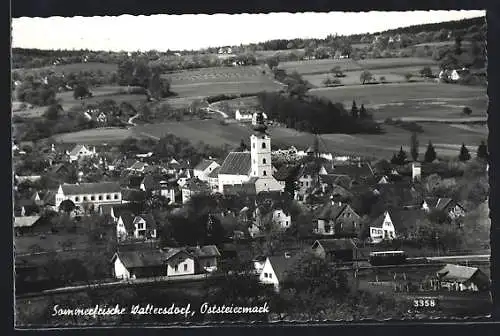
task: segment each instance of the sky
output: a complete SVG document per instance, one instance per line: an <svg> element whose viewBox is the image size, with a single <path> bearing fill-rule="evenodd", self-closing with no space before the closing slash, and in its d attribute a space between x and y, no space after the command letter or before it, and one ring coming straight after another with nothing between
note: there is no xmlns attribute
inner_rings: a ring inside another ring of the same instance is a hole
<svg viewBox="0 0 500 336"><path fill-rule="evenodd" d="M83 17L17 18L12 20L12 47L47 49L83 49L113 51L182 50L191 50L210 47L245 44L275 39L314 38L323 38L330 34L348 35L362 33L372 33L402 27L420 24L441 22L483 16L485 11L427 11L346 13L342 12L318 13L291 13L245 14L232 15L226 14L204 15L166 15L138 16L124 15L116 17Z"/></svg>

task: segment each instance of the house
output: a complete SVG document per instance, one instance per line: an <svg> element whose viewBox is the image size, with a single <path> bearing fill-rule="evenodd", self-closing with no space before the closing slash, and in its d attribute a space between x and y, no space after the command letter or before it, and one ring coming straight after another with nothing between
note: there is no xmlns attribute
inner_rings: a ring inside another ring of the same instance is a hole
<svg viewBox="0 0 500 336"><path fill-rule="evenodd" d="M267 257L261 272L259 276L259 281L264 284L273 285L277 290L281 287L286 280L287 272L291 267L293 263L292 259L286 256L271 256Z"/></svg>
<svg viewBox="0 0 500 336"><path fill-rule="evenodd" d="M93 157L97 154L96 153L95 147L88 147L84 145L78 144L68 153L70 160L70 162L78 161L80 158L89 157Z"/></svg>
<svg viewBox="0 0 500 336"><path fill-rule="evenodd" d="M146 175L141 181L139 185L139 189L147 193L150 193L158 195L160 194L160 188L159 184L155 179L154 177L150 175Z"/></svg>
<svg viewBox="0 0 500 336"><path fill-rule="evenodd" d="M411 166L412 172L412 181L420 181L421 179L421 164L418 162L413 162Z"/></svg>
<svg viewBox="0 0 500 336"><path fill-rule="evenodd" d="M146 192L143 192L145 191L139 189L125 188L126 189L121 189L122 198L121 203L140 203L146 200Z"/></svg>
<svg viewBox="0 0 500 336"><path fill-rule="evenodd" d="M119 279L134 279L144 277L160 276L165 274L165 253L160 250L149 250L139 251L120 251L115 253L112 259L114 276Z"/></svg>
<svg viewBox="0 0 500 336"><path fill-rule="evenodd" d="M489 290L490 285L490 279L479 268L452 264L447 264L437 272L437 277L440 282L441 288L446 288L450 291L475 291L473 292Z"/></svg>
<svg viewBox="0 0 500 336"><path fill-rule="evenodd" d="M332 201L319 210L319 214L317 216L317 226L314 231L315 234L325 235L346 236L356 236L359 231L360 222L361 218L351 207L350 205L340 202Z"/></svg>
<svg viewBox="0 0 500 336"><path fill-rule="evenodd" d="M159 185L160 195L168 199L169 200L169 204L175 203L176 183L175 181L167 181L161 180L160 182L159 180Z"/></svg>
<svg viewBox="0 0 500 336"><path fill-rule="evenodd" d="M140 173L144 173L146 168L150 165L148 164L140 161L136 161L129 167L125 169L132 172Z"/></svg>
<svg viewBox="0 0 500 336"><path fill-rule="evenodd" d="M197 178L189 180L181 189L182 197L182 203L184 204L188 202L194 194L195 195L205 193L210 193L210 189L208 185L209 184L204 181L198 180Z"/></svg>
<svg viewBox="0 0 500 336"><path fill-rule="evenodd" d="M464 207L458 202L450 198L426 198L422 203L422 209L428 212L434 210L442 211L447 214L448 217L453 220L465 216L466 211Z"/></svg>
<svg viewBox="0 0 500 336"><path fill-rule="evenodd" d="M203 159L199 164L195 166L193 170L194 176L200 180L204 181L208 181L208 175L213 171L220 166L216 161L212 160Z"/></svg>
<svg viewBox="0 0 500 336"><path fill-rule="evenodd" d="M291 214L286 212L282 209L275 209L272 213L272 222L282 229L287 229L290 227L292 219Z"/></svg>
<svg viewBox="0 0 500 336"><path fill-rule="evenodd" d="M22 199L20 200L16 200L14 203L14 215L17 216L21 217L34 215L39 213L40 209L39 205L36 204L34 200L30 199Z"/></svg>
<svg viewBox="0 0 500 336"><path fill-rule="evenodd" d="M258 119L259 113L255 112L252 115L252 120L251 118L252 124L253 126L257 125L258 121ZM262 112L262 115L264 119L265 120L269 119L268 118L266 113Z"/></svg>
<svg viewBox="0 0 500 336"><path fill-rule="evenodd" d="M199 272L215 272L218 268L218 261L221 256L221 254L215 245L205 245L207 246L187 247L186 249L190 254L194 256L197 266Z"/></svg>
<svg viewBox="0 0 500 336"><path fill-rule="evenodd" d="M120 216L116 224L116 228L117 238L119 241L123 241L127 239L155 239L157 236L157 226L156 222L154 218L151 214L145 214L134 216L133 217L132 213L124 212Z"/></svg>
<svg viewBox="0 0 500 336"><path fill-rule="evenodd" d="M235 112L235 118L237 121L244 122L251 122L253 119L253 114L249 112L242 111L239 109L238 108Z"/></svg>
<svg viewBox="0 0 500 336"><path fill-rule="evenodd" d="M169 276L191 275L195 274L195 260L194 256L189 253L186 249L182 248L170 248L166 253L165 259L166 265L166 275Z"/></svg>
<svg viewBox="0 0 500 336"><path fill-rule="evenodd" d="M336 261L349 262L357 259L358 255L357 247L352 239L321 239L315 241L312 246L312 250L314 254L323 259L330 261Z"/></svg>
<svg viewBox="0 0 500 336"><path fill-rule="evenodd" d="M16 235L21 235L32 231L33 227L38 223L41 217L37 215L33 216L26 216L14 217L14 228Z"/></svg>
<svg viewBox="0 0 500 336"><path fill-rule="evenodd" d="M54 205L58 208L62 201L67 200L71 200L76 206L80 206L84 203L93 203L95 207L105 204L122 204L122 192L119 184L115 182L101 182L99 183L64 184L59 186L58 190L55 196L56 200Z"/></svg>
<svg viewBox="0 0 500 336"><path fill-rule="evenodd" d="M219 191L219 182L218 177L220 169L220 166L212 170L207 176L207 181L209 185L210 189L212 193L215 193Z"/></svg>
<svg viewBox="0 0 500 336"><path fill-rule="evenodd" d="M396 233L394 225L391 217L388 210L384 212L384 213L372 222L369 226L369 240L374 243L379 243L384 240L391 240L396 237Z"/></svg>
<svg viewBox="0 0 500 336"><path fill-rule="evenodd" d="M252 260L254 268L255 273L258 275L260 275L266 263L267 258L264 256L257 256Z"/></svg>

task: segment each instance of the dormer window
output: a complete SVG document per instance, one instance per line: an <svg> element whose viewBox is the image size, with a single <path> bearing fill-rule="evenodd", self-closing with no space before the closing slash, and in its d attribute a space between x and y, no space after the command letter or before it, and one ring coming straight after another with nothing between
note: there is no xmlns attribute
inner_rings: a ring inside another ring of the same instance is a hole
<svg viewBox="0 0 500 336"><path fill-rule="evenodd" d="M262 142L262 148L265 149L266 147L266 143L264 142Z"/></svg>

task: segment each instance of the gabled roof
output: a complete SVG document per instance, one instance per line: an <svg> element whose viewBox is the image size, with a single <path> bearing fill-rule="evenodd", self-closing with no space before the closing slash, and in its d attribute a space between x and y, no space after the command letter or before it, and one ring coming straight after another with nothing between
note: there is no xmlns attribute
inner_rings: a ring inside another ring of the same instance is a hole
<svg viewBox="0 0 500 336"><path fill-rule="evenodd" d="M333 204L329 204L325 205L321 210L318 216L318 219L322 219L335 220L342 214L347 207L347 204L343 204L339 205L337 203Z"/></svg>
<svg viewBox="0 0 500 336"><path fill-rule="evenodd" d="M256 191L255 184L249 183L243 183L245 184L228 185L224 185L223 188L223 193L226 194L235 194L242 195L240 194L247 195L256 195Z"/></svg>
<svg viewBox="0 0 500 336"><path fill-rule="evenodd" d="M53 173L58 173L62 170L64 169L68 170L68 168L66 164L64 163L61 163L54 165L50 168L50 172Z"/></svg>
<svg viewBox="0 0 500 336"><path fill-rule="evenodd" d="M325 251L330 251L345 250L354 249L357 247L352 239L319 239L321 240L316 240L313 246L317 244L321 245Z"/></svg>
<svg viewBox="0 0 500 336"><path fill-rule="evenodd" d="M153 190L157 188L158 188L158 184L154 177L150 175L146 175L142 180L140 184L142 185L143 184L146 190Z"/></svg>
<svg viewBox="0 0 500 336"><path fill-rule="evenodd" d="M219 174L238 175L249 175L251 170L251 156L250 152L230 152L224 161L221 167L220 166Z"/></svg>
<svg viewBox="0 0 500 336"><path fill-rule="evenodd" d="M121 213L119 217L122 221L125 227L127 232L133 231L135 230L134 221L135 217L133 213L129 211L125 211Z"/></svg>
<svg viewBox="0 0 500 336"><path fill-rule="evenodd" d="M194 258L191 254L187 252L185 248L170 248L165 252L165 256L164 258L166 262L176 255L180 253L183 253L187 255L192 258Z"/></svg>
<svg viewBox="0 0 500 336"><path fill-rule="evenodd" d="M189 180L188 180L184 186L183 185L183 189L188 189L192 191L198 191L200 192L209 190L209 187L207 183L196 178L194 178Z"/></svg>
<svg viewBox="0 0 500 336"><path fill-rule="evenodd" d="M113 213L116 218L119 218L121 214L126 213L130 213L135 216L135 215L140 213L144 210L143 208L144 206L140 203L122 203L124 204L114 205L112 206L113 210Z"/></svg>
<svg viewBox="0 0 500 336"><path fill-rule="evenodd" d="M69 153L70 156L74 156L78 155L80 151L84 148L85 148L85 146L81 144L77 144Z"/></svg>
<svg viewBox="0 0 500 336"><path fill-rule="evenodd" d="M65 196L70 195L93 194L116 193L122 192L119 183L113 182L100 182L98 183L92 183L70 184L62 184L61 187Z"/></svg>
<svg viewBox="0 0 500 336"><path fill-rule="evenodd" d="M54 205L55 207L55 196L57 192L57 191L52 190L48 190L43 197L43 203L47 205Z"/></svg>
<svg viewBox="0 0 500 336"><path fill-rule="evenodd" d="M142 219L146 222L146 228L149 230L153 230L157 228L157 224L155 219L154 218L151 213L145 213L147 214L142 214L134 217L134 224L138 222Z"/></svg>
<svg viewBox="0 0 500 336"><path fill-rule="evenodd" d="M198 170L203 171L209 167L212 163L217 163L213 160L204 159L194 167L194 170Z"/></svg>
<svg viewBox="0 0 500 336"><path fill-rule="evenodd" d="M165 257L165 253L160 250L151 250L139 251L121 251L116 253L114 258L118 257L127 269L134 268L148 267L161 266L164 264Z"/></svg>
<svg viewBox="0 0 500 336"><path fill-rule="evenodd" d="M373 175L373 171L370 166L369 163L363 163L359 165L358 164L354 164L336 165L333 170L333 173L339 175L346 175L352 177L372 177Z"/></svg>
<svg viewBox="0 0 500 336"><path fill-rule="evenodd" d="M187 248L187 251L199 258L213 257L217 257L221 256L219 251L215 245L205 245L207 246L203 246L194 248Z"/></svg>
<svg viewBox="0 0 500 336"><path fill-rule="evenodd" d="M15 217L14 220L14 226L15 228L26 227L31 227L42 217L38 216L22 216L20 217Z"/></svg>
<svg viewBox="0 0 500 336"><path fill-rule="evenodd" d="M218 178L218 175L220 170L220 166L219 166L214 169L208 174L208 178Z"/></svg>
<svg viewBox="0 0 500 336"><path fill-rule="evenodd" d="M291 177L295 177L293 176L296 175L298 168L296 165L286 164L284 164L273 174L274 178L279 181L284 181Z"/></svg>
<svg viewBox="0 0 500 336"><path fill-rule="evenodd" d="M140 202L144 201L146 197L146 193L144 191L136 189L130 189L126 188L128 189L121 189L122 197L123 200L131 202Z"/></svg>
<svg viewBox="0 0 500 336"><path fill-rule="evenodd" d="M370 225L370 227L381 228L383 227L384 220L388 211L385 211L385 212L376 218ZM390 214L389 215L390 217ZM392 221L392 218L391 219Z"/></svg>
<svg viewBox="0 0 500 336"><path fill-rule="evenodd" d="M438 277L442 280L446 281L450 281L465 282L471 279L475 274L478 270L478 268L458 265L452 264L448 264L437 272Z"/></svg>
<svg viewBox="0 0 500 336"><path fill-rule="evenodd" d="M128 168L130 170L141 170L145 169L145 167L149 166L148 164L140 161L137 161Z"/></svg>
<svg viewBox="0 0 500 336"><path fill-rule="evenodd" d="M276 276L279 281L283 281L286 277L286 273L290 268L292 266L293 262L291 258L287 258L284 256L270 256L272 257L268 257L268 259L274 271Z"/></svg>

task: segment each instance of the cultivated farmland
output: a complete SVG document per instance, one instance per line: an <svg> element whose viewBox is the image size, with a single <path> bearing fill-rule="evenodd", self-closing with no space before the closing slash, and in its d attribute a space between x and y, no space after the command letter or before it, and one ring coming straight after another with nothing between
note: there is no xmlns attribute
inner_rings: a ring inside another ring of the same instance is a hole
<svg viewBox="0 0 500 336"><path fill-rule="evenodd" d="M95 128L97 129L92 129L69 133L59 134L53 137L57 142L68 143L77 143L100 144L107 143L120 142L126 139L126 138L134 136L131 130L123 128Z"/></svg>
<svg viewBox="0 0 500 336"><path fill-rule="evenodd" d="M235 67L205 68L194 70L175 72L164 76L170 79L172 90L177 94L177 98L194 97L205 97L222 94L243 94L256 93L262 91L279 91L282 87L280 84L273 80L269 71L262 67L256 66L250 66L248 67Z"/></svg>
<svg viewBox="0 0 500 336"><path fill-rule="evenodd" d="M85 71L90 71L95 72L100 71L106 73L116 72L118 67L117 64L112 64L97 62L88 62L84 63L77 63L63 64L43 67L39 68L25 69L14 69L15 72L35 73L47 71L52 71L59 74L65 73Z"/></svg>

